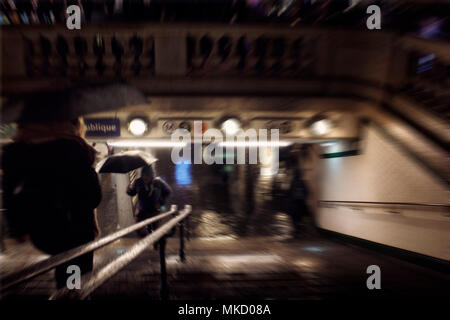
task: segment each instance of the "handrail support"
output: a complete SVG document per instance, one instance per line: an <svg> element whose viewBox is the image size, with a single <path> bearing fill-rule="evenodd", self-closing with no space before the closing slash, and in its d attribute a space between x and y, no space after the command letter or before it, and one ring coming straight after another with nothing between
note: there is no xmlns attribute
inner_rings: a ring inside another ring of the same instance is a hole
<svg viewBox="0 0 450 320"><path fill-rule="evenodd" d="M179 253L180 261L184 263L186 262L185 251L184 232L184 221L181 221L179 224Z"/></svg>
<svg viewBox="0 0 450 320"><path fill-rule="evenodd" d="M168 288L167 278L166 259L165 251L166 245L166 236L163 236L159 241L160 266L161 278L160 292L161 300L168 300L169 295Z"/></svg>

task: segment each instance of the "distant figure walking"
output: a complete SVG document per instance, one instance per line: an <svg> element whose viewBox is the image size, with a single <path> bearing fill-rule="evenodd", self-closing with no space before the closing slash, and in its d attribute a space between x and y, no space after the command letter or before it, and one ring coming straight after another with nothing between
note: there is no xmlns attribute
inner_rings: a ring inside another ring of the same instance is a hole
<svg viewBox="0 0 450 320"><path fill-rule="evenodd" d="M137 195L138 199L137 204L137 218L138 222L145 220L158 214L161 212L161 208L166 202L172 191L169 185L160 177L156 177L152 166L150 165L142 168L141 177L135 180L134 183L127 188L127 194L131 196ZM146 227L146 229L139 231L140 236L144 236L151 232L158 227L158 223L156 222Z"/></svg>
<svg viewBox="0 0 450 320"><path fill-rule="evenodd" d="M70 121L62 121L43 123L20 123L13 143L6 145L3 149L2 163L3 169L3 198L10 234L14 238L24 241L29 237L37 248L49 254L57 254L94 240L98 233L95 215L95 209L101 201L101 190L96 172L93 168L96 151L83 139L85 128L81 118ZM68 275L67 266L77 265L83 274L93 269L93 255L92 251L55 268L55 275L58 288L65 287Z"/></svg>
<svg viewBox="0 0 450 320"><path fill-rule="evenodd" d="M309 192L308 188L302 177L300 168L294 168L294 174L289 190L288 194L289 200L289 212L291 216L293 224L294 230L293 236L297 238L301 233L301 225L302 217L306 215L308 211L307 203L306 202Z"/></svg>

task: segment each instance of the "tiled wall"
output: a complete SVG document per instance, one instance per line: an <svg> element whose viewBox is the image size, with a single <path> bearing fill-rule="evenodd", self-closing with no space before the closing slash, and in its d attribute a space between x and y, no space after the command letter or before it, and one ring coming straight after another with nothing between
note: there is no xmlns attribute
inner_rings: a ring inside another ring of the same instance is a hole
<svg viewBox="0 0 450 320"><path fill-rule="evenodd" d="M322 164L320 176L320 194L319 199L337 201L405 202L424 203L448 203L449 191L445 185L405 152L378 129L368 126L362 144L362 153L358 156L325 159L321 160ZM444 209L428 209L421 207L386 209L372 208L365 208L361 210L355 210L345 207L338 207L330 208L319 206L317 213L317 221L320 227L329 230L440 258L450 260L450 218Z"/></svg>
<svg viewBox="0 0 450 320"><path fill-rule="evenodd" d="M322 179L320 184L322 188L322 200L371 201L402 202L444 203L449 197L449 190L429 172L397 145L384 136L382 132L372 127L368 127L362 145L361 155L357 156L326 159L322 160L323 166Z"/></svg>

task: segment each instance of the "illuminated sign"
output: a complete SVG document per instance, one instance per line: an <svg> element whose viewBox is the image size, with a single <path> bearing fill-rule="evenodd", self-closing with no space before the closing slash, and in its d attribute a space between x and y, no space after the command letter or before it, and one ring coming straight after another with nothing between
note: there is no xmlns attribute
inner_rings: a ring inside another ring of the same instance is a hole
<svg viewBox="0 0 450 320"><path fill-rule="evenodd" d="M116 118L85 118L84 121L87 128L86 137L120 137L120 120Z"/></svg>

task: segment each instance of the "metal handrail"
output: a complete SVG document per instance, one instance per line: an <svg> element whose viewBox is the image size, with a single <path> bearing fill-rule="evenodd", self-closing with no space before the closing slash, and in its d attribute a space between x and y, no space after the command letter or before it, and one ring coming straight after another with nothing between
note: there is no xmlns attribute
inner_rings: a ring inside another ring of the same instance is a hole
<svg viewBox="0 0 450 320"><path fill-rule="evenodd" d="M82 288L78 290L72 290L67 288L63 288L54 293L48 300L73 299L82 300L89 296L92 292L140 255L144 250L161 239L166 240L164 238L170 230L174 228L180 222L186 218L191 212L191 205L186 205L184 210L182 210L178 216L173 218L149 235L135 244L125 253L102 268L98 270L88 273L81 278ZM160 252L165 249L165 242L160 244ZM165 270L165 261L164 263L164 272Z"/></svg>
<svg viewBox="0 0 450 320"><path fill-rule="evenodd" d="M3 291L13 286L42 274L58 266L84 254L94 251L133 232L173 214L177 212L177 205L172 205L170 211L145 220L128 227L102 238L74 248L59 254L52 256L47 259L32 264L18 271L10 273L0 277L1 290Z"/></svg>
<svg viewBox="0 0 450 320"><path fill-rule="evenodd" d="M382 202L360 201L343 201L323 200L319 200L319 203L323 203L338 204L336 205L343 204L350 204L377 205L385 205L406 206L418 206L431 207L435 207L450 208L450 205L446 204L432 204L428 203L398 202Z"/></svg>

